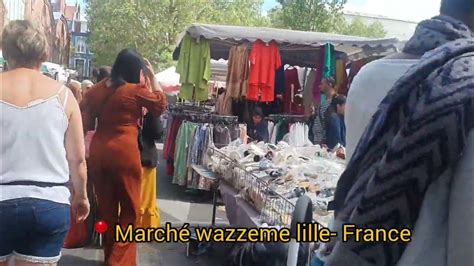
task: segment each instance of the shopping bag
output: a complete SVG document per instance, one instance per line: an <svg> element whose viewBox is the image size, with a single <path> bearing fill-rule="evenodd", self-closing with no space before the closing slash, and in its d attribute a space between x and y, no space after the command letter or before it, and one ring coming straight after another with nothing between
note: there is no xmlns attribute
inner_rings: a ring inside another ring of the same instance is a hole
<svg viewBox="0 0 474 266"><path fill-rule="evenodd" d="M95 133L95 131L88 131L85 136L85 150L86 158L90 157L89 156L90 147L92 140L93 137Z"/></svg>
<svg viewBox="0 0 474 266"><path fill-rule="evenodd" d="M63 247L67 249L76 248L80 248L85 247L87 244L88 246L90 234L88 229L88 225L86 221L80 222L76 222L72 214L71 215L71 224L70 229L66 237Z"/></svg>

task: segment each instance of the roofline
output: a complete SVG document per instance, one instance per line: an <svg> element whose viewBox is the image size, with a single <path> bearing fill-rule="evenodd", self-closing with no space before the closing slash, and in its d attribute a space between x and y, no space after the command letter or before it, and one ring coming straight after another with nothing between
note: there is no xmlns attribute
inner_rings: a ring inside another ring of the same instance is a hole
<svg viewBox="0 0 474 266"><path fill-rule="evenodd" d="M383 19L395 21L405 22L417 24L420 22L414 21L406 20L394 18L389 17L381 15L373 14L366 13L353 11L348 10L344 10L343 13L345 15L350 15L364 17L379 19Z"/></svg>

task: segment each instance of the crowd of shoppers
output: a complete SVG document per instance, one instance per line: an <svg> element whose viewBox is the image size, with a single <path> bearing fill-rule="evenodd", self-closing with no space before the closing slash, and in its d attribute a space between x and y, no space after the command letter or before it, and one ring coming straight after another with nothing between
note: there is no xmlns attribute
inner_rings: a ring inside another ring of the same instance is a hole
<svg viewBox="0 0 474 266"><path fill-rule="evenodd" d="M401 53L371 63L364 67L351 84L346 106L346 97L335 94L333 77L323 80L321 87L326 96L325 102L316 108L313 120L313 142L331 147L347 144L347 168L339 180L332 206L335 210L334 230L340 230L340 224L350 223L361 227L411 229L414 236L409 244L366 243L336 238L328 245L326 265L414 265L473 265L472 249L474 236L472 218L474 214L472 201L474 148L474 38L474 5L471 0L442 0L441 15L421 22ZM0 265L57 265L71 222L84 222L90 214L90 197L96 198L97 218L111 225L155 227L160 225L156 199L156 148L153 143L162 135L158 120L166 105L166 98L155 81L151 64L133 49L121 50L111 68L103 67L94 72L94 82L69 82L67 87L40 73L40 67L47 57L48 43L44 34L29 22L20 20L11 22L3 28L1 47L9 69L1 74L0 98L2 133L0 144L2 154L0 168ZM112 229L104 234L105 265L136 265L137 251L135 243L115 243ZM256 108L251 134L258 140L269 138L264 133L263 112ZM93 136L87 146L84 137ZM89 150L86 164L86 146Z"/></svg>
<svg viewBox="0 0 474 266"><path fill-rule="evenodd" d="M0 265L6 265L10 262L19 265L39 264L44 265L55 265L59 260L62 248L71 223L71 218L80 223L85 221L89 214L90 206L88 195L97 198L97 220L103 220L110 224L160 227L159 215L156 202L156 163L145 162L143 170L139 147L147 146L148 153L154 152L150 146L158 137L149 128L165 109L166 97L155 81L152 66L133 49L126 49L120 52L112 69L106 67L100 68L95 78L98 83L94 85L91 81L71 81L65 86L40 73L40 67L47 57L47 42L44 33L27 21L12 21L3 30L1 43L4 55L8 63L8 71L0 74L2 83L0 100L2 129L1 147L2 153L0 208ZM105 260L107 265L136 265L136 247L133 243L127 244L113 243L113 230L109 230L104 237ZM87 170L84 136L90 131L94 132L90 146ZM144 110L148 113L143 121ZM143 136L139 139L139 130Z"/></svg>

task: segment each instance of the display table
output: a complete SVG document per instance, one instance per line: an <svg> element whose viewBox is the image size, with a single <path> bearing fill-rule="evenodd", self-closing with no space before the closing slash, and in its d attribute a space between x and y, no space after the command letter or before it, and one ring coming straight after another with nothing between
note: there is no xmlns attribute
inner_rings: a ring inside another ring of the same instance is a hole
<svg viewBox="0 0 474 266"><path fill-rule="evenodd" d="M260 215L251 204L246 201L239 196L238 191L231 186L222 181L221 180L219 187L222 199L225 205L226 213L229 222L232 227L243 227L247 228L260 226Z"/></svg>

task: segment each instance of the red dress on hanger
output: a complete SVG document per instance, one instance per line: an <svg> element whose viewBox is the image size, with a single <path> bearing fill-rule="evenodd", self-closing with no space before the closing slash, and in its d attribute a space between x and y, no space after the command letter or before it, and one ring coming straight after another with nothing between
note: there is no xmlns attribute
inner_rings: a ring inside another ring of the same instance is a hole
<svg viewBox="0 0 474 266"><path fill-rule="evenodd" d="M258 40L252 45L252 50L249 57L250 65L249 85L247 93L247 100L265 102L273 102L275 98L274 87L275 89L275 76L276 72L281 66L281 61L279 48L276 42L271 42L267 44L259 40Z"/></svg>

